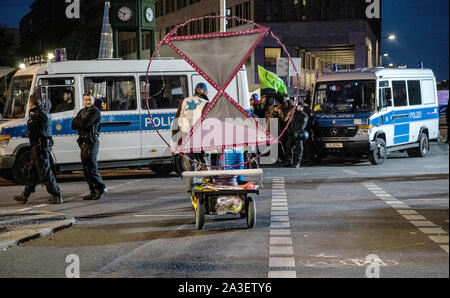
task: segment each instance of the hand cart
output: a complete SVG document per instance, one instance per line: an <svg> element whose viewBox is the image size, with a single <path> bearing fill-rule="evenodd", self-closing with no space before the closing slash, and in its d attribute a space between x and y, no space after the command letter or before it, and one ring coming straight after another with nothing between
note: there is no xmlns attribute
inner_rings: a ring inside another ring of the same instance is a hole
<svg viewBox="0 0 450 298"><path fill-rule="evenodd" d="M212 215L216 215L216 202L219 197L228 196L239 196L242 200L243 206L239 212L240 218L246 218L246 223L248 228L253 228L256 222L256 206L255 199L249 195L254 194L259 195L259 189L231 189L209 190L203 190L205 189L197 190L195 186L190 192L191 194L191 201L194 207L196 223L196 229L200 230L203 228L206 214ZM262 176L262 169L253 169L249 170L233 170L211 171L187 171L183 172L183 176L187 178L200 177L211 177L225 175ZM239 184L244 184L247 182L242 182Z"/></svg>

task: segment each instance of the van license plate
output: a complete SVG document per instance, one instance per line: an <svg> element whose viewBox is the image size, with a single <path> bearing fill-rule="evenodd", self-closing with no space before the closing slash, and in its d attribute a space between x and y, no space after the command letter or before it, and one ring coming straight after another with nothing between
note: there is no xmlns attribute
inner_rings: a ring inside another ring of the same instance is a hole
<svg viewBox="0 0 450 298"><path fill-rule="evenodd" d="M327 148L343 148L343 143L326 143L325 146Z"/></svg>

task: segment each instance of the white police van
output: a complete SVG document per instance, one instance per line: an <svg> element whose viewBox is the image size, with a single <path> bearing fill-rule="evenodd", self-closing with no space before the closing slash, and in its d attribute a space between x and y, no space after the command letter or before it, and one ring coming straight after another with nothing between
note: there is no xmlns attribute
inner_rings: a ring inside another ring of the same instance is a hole
<svg viewBox="0 0 450 298"><path fill-rule="evenodd" d="M344 72L327 73L319 77L316 84L313 104L314 110L314 121L313 125L314 143L320 157L328 155L347 154L368 156L371 163L375 165L384 163L389 152L407 150L409 157L423 157L428 153L430 140L437 140L439 132L438 126L439 112L435 76L431 70L423 69L396 69L374 68Z"/></svg>
<svg viewBox="0 0 450 298"><path fill-rule="evenodd" d="M23 184L27 174L26 170L30 160L30 145L27 137L28 99L35 85L40 87L44 103L49 109L53 122L54 155L53 162L57 171L67 172L81 169L80 153L76 142L77 132L71 129L71 123L80 109L84 108L82 98L83 93L89 92L104 101L101 124L100 147L98 158L99 168L133 167L148 166L151 170L160 174L167 174L172 171L172 163L171 152L155 131L146 108L145 93L150 94L149 105L155 125L166 140L170 141L172 122L179 104L185 97L191 96L197 83L206 81L184 60L170 59L153 60L149 71L148 84L145 84L148 62L144 60L113 60L106 60L47 62L40 65L32 65L17 71L11 82L8 100L0 120L0 169L11 169L14 179ZM226 90L246 110L250 109L246 71L242 68ZM208 82L208 96L211 100L218 93ZM64 101L64 93L73 93L73 104Z"/></svg>

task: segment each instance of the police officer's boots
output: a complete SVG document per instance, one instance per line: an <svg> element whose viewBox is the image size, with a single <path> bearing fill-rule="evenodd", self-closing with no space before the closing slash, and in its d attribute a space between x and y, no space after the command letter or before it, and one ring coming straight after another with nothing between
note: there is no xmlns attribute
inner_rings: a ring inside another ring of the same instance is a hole
<svg viewBox="0 0 450 298"><path fill-rule="evenodd" d="M51 204L63 204L63 200L61 194L56 194L58 195L53 195L51 199L49 200Z"/></svg>
<svg viewBox="0 0 450 298"><path fill-rule="evenodd" d="M27 204L28 202L28 201L30 194L26 193L27 192L22 192L20 195L14 196L14 200L19 201L17 202L22 202L23 204Z"/></svg>

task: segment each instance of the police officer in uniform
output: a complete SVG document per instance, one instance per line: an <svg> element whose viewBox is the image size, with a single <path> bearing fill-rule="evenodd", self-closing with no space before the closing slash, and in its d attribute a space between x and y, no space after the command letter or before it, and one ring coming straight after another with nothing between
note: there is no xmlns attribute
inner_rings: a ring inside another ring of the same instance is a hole
<svg viewBox="0 0 450 298"><path fill-rule="evenodd" d="M288 134L286 145L286 155L285 162L282 166L289 166L297 168L300 168L304 149L303 142L308 139L308 134L306 130L306 126L308 122L308 115L303 111L303 107L299 104L298 104L292 120L287 130Z"/></svg>
<svg viewBox="0 0 450 298"><path fill-rule="evenodd" d="M41 108L41 103L39 89L35 89L35 91L30 97L30 104L29 119L27 123L29 140L31 145L31 163L25 185L25 190L19 195L14 198L17 201L27 204L29 197L35 190L35 188L39 181L46 186L48 193L52 195L49 203L56 204L62 204L63 202L58 184L57 183L51 166L50 159L52 154L51 147L53 146L52 133L52 122L48 113Z"/></svg>
<svg viewBox="0 0 450 298"><path fill-rule="evenodd" d="M101 114L99 109L94 104L94 98L89 94L84 94L83 97L85 108L79 111L72 123L72 129L77 130L79 135L77 142L81 150L81 160L83 168L83 172L91 193L83 198L85 200L98 200L104 196L107 192L105 184L98 171L97 158L99 147L99 142L98 138L100 129Z"/></svg>

